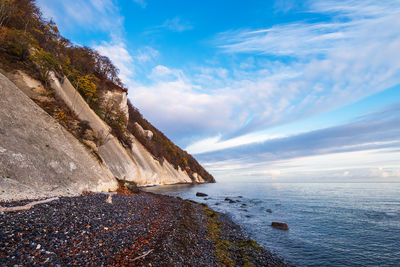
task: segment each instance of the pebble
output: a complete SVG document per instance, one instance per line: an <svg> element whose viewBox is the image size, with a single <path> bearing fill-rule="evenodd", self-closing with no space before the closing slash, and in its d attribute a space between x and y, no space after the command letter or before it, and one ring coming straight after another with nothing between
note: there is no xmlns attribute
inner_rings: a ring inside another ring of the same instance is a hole
<svg viewBox="0 0 400 267"><path fill-rule="evenodd" d="M63 197L56 201L43 205L36 205L30 210L0 214L0 266L36 266L40 265L55 266L76 265L107 266L112 265L125 266L129 265L146 266L217 266L214 243L208 236L207 221L205 215L200 206L172 197L142 192L134 195L114 195L111 204L106 203L107 196L103 194L94 194L76 197ZM284 266L282 261L265 251L254 253L256 266ZM233 238L241 238L241 230L232 224L228 219L224 219L224 230ZM144 254L152 249L148 255L133 262L133 259ZM9 205L20 205L24 202L14 202Z"/></svg>

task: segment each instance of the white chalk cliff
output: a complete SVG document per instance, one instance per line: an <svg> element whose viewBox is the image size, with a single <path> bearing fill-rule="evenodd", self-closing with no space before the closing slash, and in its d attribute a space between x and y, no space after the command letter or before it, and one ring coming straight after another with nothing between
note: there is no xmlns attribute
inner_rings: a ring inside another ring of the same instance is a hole
<svg viewBox="0 0 400 267"><path fill-rule="evenodd" d="M6 75L14 82L0 74L1 97L0 102L0 200L31 198L56 195L78 194L84 191L107 191L116 189L117 183L115 178L133 181L140 186L158 184L189 183L195 182L200 183L207 182L199 175L194 173L191 178L185 170L175 168L165 159L160 164L132 134L128 135L132 142L132 149L124 147L116 137L111 134L111 129L89 106L72 85L67 78L59 79L51 72L50 79L50 84L55 93L77 116L80 120L88 121L95 134L102 137L103 141L97 149L104 163L99 162L93 155L91 151L82 144L56 121L32 101L29 97L39 96L39 91L43 90L40 83L21 71ZM125 92L111 92L104 95L114 101L118 101L121 109L128 116L126 103L127 99ZM153 133L145 130L138 124L146 137L150 140Z"/></svg>
<svg viewBox="0 0 400 267"><path fill-rule="evenodd" d="M117 189L117 183L113 175L108 168L92 155L89 150L55 120L38 106L13 83L0 73L0 196L0 200L13 200L59 195L76 195L86 191L108 191Z"/></svg>

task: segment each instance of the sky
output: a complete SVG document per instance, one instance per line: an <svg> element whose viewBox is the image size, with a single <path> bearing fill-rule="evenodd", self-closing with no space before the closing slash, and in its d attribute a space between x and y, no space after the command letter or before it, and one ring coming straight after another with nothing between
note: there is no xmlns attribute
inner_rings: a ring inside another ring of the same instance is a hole
<svg viewBox="0 0 400 267"><path fill-rule="evenodd" d="M297 1L292 0L248 1L232 0L228 1L84 0L36 0L44 15L56 22L62 35L77 44L90 47L109 57L120 70L120 77L128 88L129 98L145 117L178 145L194 155L218 180L245 180L295 182L400 182L400 0L377 1L331 0Z"/></svg>

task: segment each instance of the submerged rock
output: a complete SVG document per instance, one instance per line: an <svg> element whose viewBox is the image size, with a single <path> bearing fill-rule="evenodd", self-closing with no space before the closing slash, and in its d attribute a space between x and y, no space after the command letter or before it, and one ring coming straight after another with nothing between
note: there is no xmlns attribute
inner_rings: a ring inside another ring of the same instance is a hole
<svg viewBox="0 0 400 267"><path fill-rule="evenodd" d="M272 210L271 209L267 209L266 212L271 213L272 213Z"/></svg>
<svg viewBox="0 0 400 267"><path fill-rule="evenodd" d="M204 197L209 196L207 194L199 192L197 192L196 195L198 197Z"/></svg>
<svg viewBox="0 0 400 267"><path fill-rule="evenodd" d="M287 224L286 223L278 222L272 222L271 225L271 227L281 230L287 231L288 229L289 231L289 228Z"/></svg>
<svg viewBox="0 0 400 267"><path fill-rule="evenodd" d="M225 198L225 201L228 201L230 203L237 203L235 201L229 198Z"/></svg>

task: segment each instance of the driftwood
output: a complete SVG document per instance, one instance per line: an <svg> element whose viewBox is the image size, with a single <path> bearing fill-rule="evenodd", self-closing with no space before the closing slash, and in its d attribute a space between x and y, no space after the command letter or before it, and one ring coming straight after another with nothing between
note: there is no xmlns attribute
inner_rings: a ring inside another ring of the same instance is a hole
<svg viewBox="0 0 400 267"><path fill-rule="evenodd" d="M144 257L151 253L154 249L152 249L148 251L144 253L144 254L133 259L132 261L135 261Z"/></svg>
<svg viewBox="0 0 400 267"><path fill-rule="evenodd" d="M57 200L60 198L56 197L53 197L55 198L51 198L43 200L35 201L22 206L8 207L1 207L0 205L0 213L3 212L10 212L15 211L28 210L34 206L35 205L42 204Z"/></svg>
<svg viewBox="0 0 400 267"><path fill-rule="evenodd" d="M116 192L110 192L105 194L109 195L108 196L107 200L106 198L106 203L112 204L112 196L116 194Z"/></svg>

